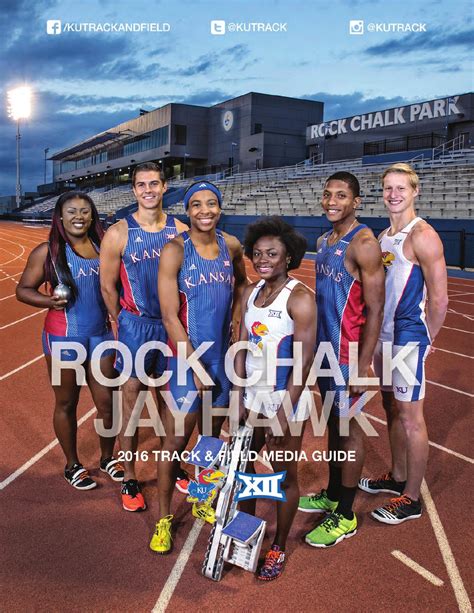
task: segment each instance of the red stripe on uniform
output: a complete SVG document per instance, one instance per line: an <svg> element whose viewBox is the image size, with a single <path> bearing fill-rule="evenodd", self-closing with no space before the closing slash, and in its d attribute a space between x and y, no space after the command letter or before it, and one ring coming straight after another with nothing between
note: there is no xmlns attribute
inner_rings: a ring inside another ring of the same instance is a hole
<svg viewBox="0 0 474 613"><path fill-rule="evenodd" d="M360 338L361 328L364 324L366 320L364 313L365 305L363 298L362 286L360 282L356 280L352 283L343 311L341 321L341 328L339 354L339 362L342 364L349 364L349 342L359 342Z"/></svg>
<svg viewBox="0 0 474 613"><path fill-rule="evenodd" d="M126 268L122 260L120 267L120 279L122 284L123 290L123 296L120 297L120 305L130 312L136 315L141 315L141 314L138 308L134 297L132 288Z"/></svg>

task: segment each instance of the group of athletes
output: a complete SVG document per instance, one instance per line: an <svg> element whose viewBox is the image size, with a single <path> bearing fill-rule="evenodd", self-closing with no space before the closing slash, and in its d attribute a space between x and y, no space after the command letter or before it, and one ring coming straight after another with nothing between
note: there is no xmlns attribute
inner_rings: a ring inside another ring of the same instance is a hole
<svg viewBox="0 0 474 613"><path fill-rule="evenodd" d="M55 341L76 341L86 350L86 379L104 428L111 428L113 388L99 383L92 374L91 357L98 344L116 339L127 347L133 359L132 373L121 385L123 420L119 440L123 463L114 456L115 437L100 436L100 470L121 484L122 508L133 513L147 509L135 468L138 434L124 434L138 399L147 386L136 370L137 356L143 358L145 375L159 377L166 371L172 373L165 390L171 394L173 407L168 407L159 393L158 400L165 433L160 442L163 453L157 463L159 519L149 547L157 553L168 553L172 547L172 497L175 488L185 494L190 480L175 457L186 448L196 425L202 433L204 397L210 397L213 435L219 436L229 402L232 385L223 366L231 342L245 341L248 348L236 352L235 368L240 419L252 412L263 418L276 418L280 428L255 427L252 450L292 450L289 461L272 461L274 472L286 471L285 501L276 503L276 534L256 577L265 581L276 579L284 569L286 541L297 510L326 516L304 539L313 547L330 547L357 533L357 520L352 508L358 487L369 494L391 493L397 496L372 512L373 519L393 525L421 516L420 488L428 458L428 438L422 409L425 392L425 361L447 311L447 275L442 244L433 227L415 215L415 200L419 190L418 176L408 164L391 165L382 176L383 196L391 224L377 239L368 227L358 222L355 213L361 202L359 182L353 174L338 171L326 180L321 204L333 228L318 240L316 258L316 301L312 290L288 274L299 267L308 246L305 238L279 217L262 218L248 226L243 247L237 238L217 229L222 210L222 195L217 186L205 180L191 184L183 196L190 227L163 212L162 199L167 186L161 167L149 161L136 167L131 181L139 209L103 232L93 200L84 192L69 192L60 196L54 209L49 239L32 250L17 290L18 300L48 310L43 331L43 347L50 377L53 365L52 348ZM318 385L324 406L329 402L328 445L331 451L355 451L355 461L330 460L328 486L319 492L299 497L297 458L313 394L305 384L318 346L324 342L333 349L323 360ZM391 469L379 478L362 478L365 435L357 417L363 407L371 365L381 381L387 356L396 363L391 386L381 386L391 449ZM74 370L61 369L61 383L52 385L55 396L54 429L66 458L64 478L74 488L87 491L98 485L78 459L76 411L81 387ZM100 371L110 379L125 370L123 355L111 346L100 354ZM276 346L278 359L294 358L294 344L299 343L299 377L292 366L278 366L275 380L271 380L267 353ZM213 524L216 515L210 502L193 503L192 516ZM192 357L194 365L183 382L178 375L180 362ZM249 285L245 271L244 252L260 280ZM356 372L349 373L351 343L357 343ZM78 357L74 351L60 349L61 365ZM68 300L54 289L62 283L72 290ZM183 415L181 432L175 432L175 411ZM255 500L240 504L248 512L255 511ZM204 342L211 346L196 358L196 351ZM297 422L302 426L296 435L288 422ZM166 344L168 352L157 349L156 340ZM340 374L333 375L334 358Z"/></svg>

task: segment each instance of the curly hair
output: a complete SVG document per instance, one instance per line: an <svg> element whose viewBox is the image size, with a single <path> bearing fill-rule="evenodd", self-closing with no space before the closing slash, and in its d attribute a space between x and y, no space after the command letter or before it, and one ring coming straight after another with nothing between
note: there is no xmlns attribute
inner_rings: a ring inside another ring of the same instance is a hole
<svg viewBox="0 0 474 613"><path fill-rule="evenodd" d="M297 269L299 267L307 249L307 240L302 234L298 232L290 225L277 216L272 216L255 221L247 227L244 242L244 253L250 259L252 259L254 245L262 236L273 236L279 239L284 245L288 254L291 259L287 270Z"/></svg>

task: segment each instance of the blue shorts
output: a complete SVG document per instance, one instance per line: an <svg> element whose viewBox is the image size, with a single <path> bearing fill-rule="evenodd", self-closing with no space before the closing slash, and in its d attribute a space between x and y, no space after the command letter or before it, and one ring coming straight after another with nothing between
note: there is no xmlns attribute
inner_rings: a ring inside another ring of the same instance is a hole
<svg viewBox="0 0 474 613"><path fill-rule="evenodd" d="M167 344L167 337L165 329L161 319L152 319L135 315L124 309L123 308L118 317L118 341L127 346L131 353L133 362L131 377L138 378L135 366L135 360L137 352L143 344L152 341L160 341ZM152 349L146 353L144 360L144 367L145 373L149 376L153 375L160 376L164 371L166 367L166 358L164 354L157 349ZM123 357L120 352L116 352L115 367L119 373L123 372L124 367L123 362Z"/></svg>
<svg viewBox="0 0 474 613"><path fill-rule="evenodd" d="M167 370L171 371L172 375L166 386L166 390L170 391L179 410L188 413L192 413L196 412L201 408L202 402L200 397L196 394L197 390L194 382L193 371L190 367L186 373L186 385L178 385L178 357L172 357L168 359ZM224 362L224 358L220 361L202 365L203 366L215 385L210 388L212 395L212 407L219 408L227 408L229 404L231 384L225 372Z"/></svg>
<svg viewBox="0 0 474 613"><path fill-rule="evenodd" d="M348 393L349 369L349 365L345 364L339 364L339 368L344 379L344 384L337 384L334 377L318 377L317 381L323 402L323 406L328 393L332 392L334 396L332 403L331 412L340 417L348 417L352 408L355 407L351 413L355 415L361 413L363 406L362 402L358 403L360 396L349 397ZM325 357L321 367L325 369L329 369L329 363Z"/></svg>
<svg viewBox="0 0 474 613"><path fill-rule="evenodd" d="M101 335L95 336L81 336L77 337L52 335L43 330L42 339L43 351L45 356L51 356L52 352L52 343L57 342L75 342L80 344L85 348L87 356L85 360L90 360L94 349L101 343L105 341L115 341L112 330ZM60 358L62 362L70 361L74 361L78 358L78 354L76 349L60 349ZM115 354L115 349L105 349L102 354L102 358Z"/></svg>

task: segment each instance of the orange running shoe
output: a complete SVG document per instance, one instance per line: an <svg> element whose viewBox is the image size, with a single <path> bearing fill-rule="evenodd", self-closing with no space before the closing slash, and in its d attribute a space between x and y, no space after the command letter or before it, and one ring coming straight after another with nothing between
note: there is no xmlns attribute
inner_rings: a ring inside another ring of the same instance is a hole
<svg viewBox="0 0 474 613"><path fill-rule="evenodd" d="M130 479L123 482L121 490L122 504L125 511L135 512L146 510L146 504L138 482L136 479Z"/></svg>

